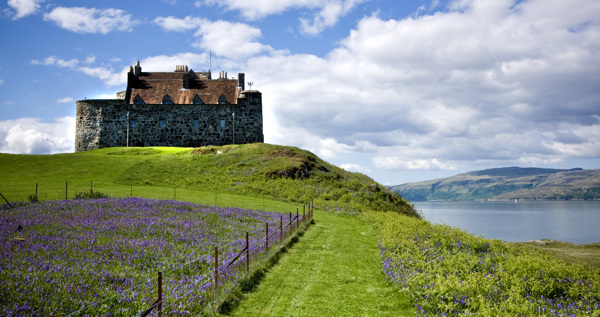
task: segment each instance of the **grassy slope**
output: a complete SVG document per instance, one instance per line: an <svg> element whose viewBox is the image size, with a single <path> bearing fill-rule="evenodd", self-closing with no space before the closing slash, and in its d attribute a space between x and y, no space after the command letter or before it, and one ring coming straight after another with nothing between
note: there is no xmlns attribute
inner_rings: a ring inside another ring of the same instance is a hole
<svg viewBox="0 0 600 317"><path fill-rule="evenodd" d="M399 196L362 174L348 172L323 161L310 152L296 148L262 144L249 144L195 149L175 148L109 148L82 153L38 156L0 154L0 163L7 168L0 170L0 178L4 180L0 190L7 197L12 196L14 200L25 200L35 187L35 183L41 183L40 187L54 186L54 191L63 193L53 199L64 197L65 180L80 190L88 190L92 180L96 190L119 196L128 196L132 190L135 196L148 197L188 199L190 195L196 195L194 202L214 203L215 195L220 197L235 196L247 196L255 199L270 198L285 202L305 203L312 200L321 208L344 212L359 212L367 210L392 211L415 215L413 207Z"/></svg>
<svg viewBox="0 0 600 317"><path fill-rule="evenodd" d="M198 150L177 148L113 148L81 153L37 156L0 154L0 191L6 195L7 191L25 200L36 182L45 187L55 186L57 191L64 190L64 181L86 188L92 179L96 190L111 193L118 196L128 196L133 185L135 196L155 198L173 198L175 187L177 199L203 203L236 206L256 209L288 211L297 207L293 202L303 202L312 197L317 205L335 211L337 207L348 211L377 210L392 210L411 214L411 207L398 196L393 195L364 175L346 172L325 162L308 152L293 148L259 144L260 145L230 146ZM337 263L333 271L324 267L301 280L300 284L314 285L303 291L308 300L319 302L320 298L310 297L313 291L330 301L320 306L323 310L331 306L340 308L351 303L371 303L361 310L366 314L376 306L385 313L390 308L381 303L398 304L397 309L405 309L399 294L382 283L381 268L373 264L379 261L374 233L358 229L360 233L351 229L365 226L353 218L338 218L328 214L317 215L317 225L307 233L305 242L301 241L272 271L265 280L265 285L276 285L278 293L281 285L268 284L270 279L294 270L308 252L307 262L316 265L324 261ZM266 309L282 309L276 301L267 302L259 293L250 295L249 306L245 304L243 310ZM375 295L368 291L360 292L365 286L378 290ZM355 240L359 248L346 244L348 240ZM287 300L302 300L287 294ZM266 286L261 291L274 292ZM336 292L326 292L333 287L337 287ZM412 315L412 308L404 311ZM354 283L352 276L361 280ZM302 310L307 316L312 311ZM345 230L351 235L345 237ZM326 278L317 279L312 275ZM339 225L341 230L334 230Z"/></svg>
<svg viewBox="0 0 600 317"><path fill-rule="evenodd" d="M254 145L203 148L199 150L168 148L142 149L113 148L82 153L45 156L12 155L0 154L0 164L5 167L0 173L0 190L12 189L12 193L24 199L36 182L46 185L56 183L56 191L62 191L65 179L84 188L93 180L95 190L122 196L128 195L132 184L135 196L155 198L172 198L173 189L177 187L177 199L195 202L211 203L218 198L218 204L277 211L289 211L299 205L288 202L304 202L313 198L316 205L334 212L356 212L371 209L415 214L407 202L364 175L346 172L319 159L311 153L294 148L258 144ZM319 315L324 311L337 315L393 315L415 315L414 309L406 297L394 286L385 281L380 266L376 235L372 227L354 217L342 216L322 212L317 214L316 223L268 275L258 291L250 295L251 301L238 309L242 312L258 309L276 314ZM265 294L280 294L274 299ZM19 194L20 187L27 189Z"/></svg>

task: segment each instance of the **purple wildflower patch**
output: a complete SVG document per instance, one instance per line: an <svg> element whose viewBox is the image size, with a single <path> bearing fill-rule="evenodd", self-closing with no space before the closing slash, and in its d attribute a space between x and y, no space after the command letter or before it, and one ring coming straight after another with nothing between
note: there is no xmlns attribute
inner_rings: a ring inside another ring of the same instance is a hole
<svg viewBox="0 0 600 317"><path fill-rule="evenodd" d="M0 316L15 316L84 315L135 315L152 305L156 296L156 273L163 272L164 312L185 315L204 310L208 298L207 291L213 287L214 249L218 245L220 263L229 263L245 246L246 232L249 233L251 254L264 247L265 222L272 228L279 228L281 214L235 208L214 207L177 201L131 198L57 201L44 202L0 211ZM227 281L235 278L241 263L219 270L220 281Z"/></svg>

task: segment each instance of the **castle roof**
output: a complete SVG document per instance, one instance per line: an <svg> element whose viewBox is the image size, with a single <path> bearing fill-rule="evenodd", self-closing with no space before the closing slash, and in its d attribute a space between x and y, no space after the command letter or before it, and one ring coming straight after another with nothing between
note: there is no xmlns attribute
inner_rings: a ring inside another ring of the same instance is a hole
<svg viewBox="0 0 600 317"><path fill-rule="evenodd" d="M216 104L223 103L225 99L228 104L236 104L239 95L243 87L238 87L240 81L237 79L230 79L226 78L226 73L221 72L218 79L211 79L210 72L195 72L192 70L187 71L187 66L177 66L175 72L142 72L138 62L135 71L131 68L128 75L129 103L135 103L141 99L145 104L160 104L167 100L171 103L176 104L195 104L199 103L208 104ZM243 74L240 74L240 78L243 86Z"/></svg>

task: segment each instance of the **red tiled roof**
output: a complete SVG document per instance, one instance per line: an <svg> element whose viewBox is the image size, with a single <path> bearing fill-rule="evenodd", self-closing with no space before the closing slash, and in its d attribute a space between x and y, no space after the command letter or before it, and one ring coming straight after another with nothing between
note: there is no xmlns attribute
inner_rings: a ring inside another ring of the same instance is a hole
<svg viewBox="0 0 600 317"><path fill-rule="evenodd" d="M128 85L131 90L131 95L129 102L134 104L134 99L138 94L146 104L161 104L164 96L169 95L174 104L193 104L192 100L197 93L204 104L218 104L218 100L221 95L225 96L229 104L236 104L239 92L237 79L218 79L210 80L205 77L203 73L185 72L141 72L139 78L131 76ZM189 89L183 89L183 83L185 75L197 77L189 79Z"/></svg>

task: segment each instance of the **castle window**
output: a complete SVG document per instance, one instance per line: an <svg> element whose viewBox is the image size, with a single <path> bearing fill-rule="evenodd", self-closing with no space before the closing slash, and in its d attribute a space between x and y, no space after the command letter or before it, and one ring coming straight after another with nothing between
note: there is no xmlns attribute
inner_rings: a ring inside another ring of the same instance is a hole
<svg viewBox="0 0 600 317"><path fill-rule="evenodd" d="M166 120L161 120L159 121L159 125L161 128L165 128L166 126Z"/></svg>
<svg viewBox="0 0 600 317"><path fill-rule="evenodd" d="M218 104L228 104L227 98L226 98L224 94L222 94L218 99Z"/></svg>
<svg viewBox="0 0 600 317"><path fill-rule="evenodd" d="M138 94L134 97L133 102L134 104L138 104L141 105L145 104L144 100L143 100L139 94Z"/></svg>
<svg viewBox="0 0 600 317"><path fill-rule="evenodd" d="M204 104L204 103L198 94L197 94L193 97L192 102L192 104Z"/></svg>
<svg viewBox="0 0 600 317"><path fill-rule="evenodd" d="M174 104L174 103L171 98L168 94L165 94L162 99L162 104Z"/></svg>
<svg viewBox="0 0 600 317"><path fill-rule="evenodd" d="M199 121L198 120L194 120L193 123L193 127L197 128L198 126L199 128Z"/></svg>
<svg viewBox="0 0 600 317"><path fill-rule="evenodd" d="M137 127L137 123L136 120L130 120L131 127L133 128Z"/></svg>
<svg viewBox="0 0 600 317"><path fill-rule="evenodd" d="M220 120L220 127L225 127L225 120Z"/></svg>

